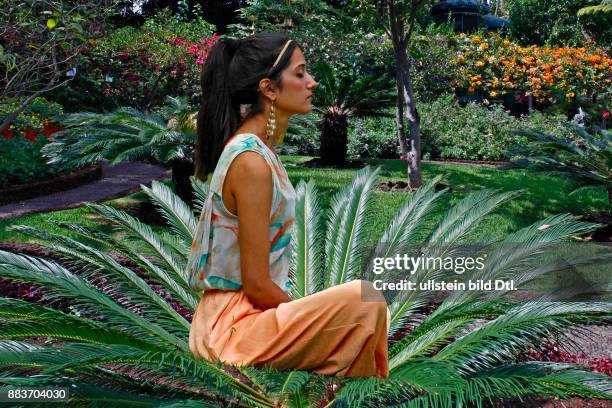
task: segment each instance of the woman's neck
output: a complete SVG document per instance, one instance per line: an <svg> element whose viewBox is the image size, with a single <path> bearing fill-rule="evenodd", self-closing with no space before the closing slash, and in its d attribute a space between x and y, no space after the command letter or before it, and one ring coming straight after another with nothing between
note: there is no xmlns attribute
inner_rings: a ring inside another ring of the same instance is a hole
<svg viewBox="0 0 612 408"><path fill-rule="evenodd" d="M286 130L288 126L288 118L287 116L276 114L276 124L273 136L268 141L267 136L267 131L266 127L267 123L267 116L262 113L259 113L245 120L239 127L236 132L236 134L247 133L255 134L257 136L273 151L272 143L280 137Z"/></svg>

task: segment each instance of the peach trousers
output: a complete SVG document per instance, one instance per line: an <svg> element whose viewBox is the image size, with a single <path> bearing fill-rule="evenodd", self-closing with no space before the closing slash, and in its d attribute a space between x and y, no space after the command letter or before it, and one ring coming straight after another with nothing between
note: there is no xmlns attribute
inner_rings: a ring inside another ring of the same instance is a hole
<svg viewBox="0 0 612 408"><path fill-rule="evenodd" d="M305 370L327 375L361 377L372 376L387 378L389 373L387 343L390 315L382 293L374 289L370 281L355 280L263 311L255 307L241 290L234 291L208 290L204 292L193 316L189 339L190 350L196 358L236 365L270 366L278 370Z"/></svg>

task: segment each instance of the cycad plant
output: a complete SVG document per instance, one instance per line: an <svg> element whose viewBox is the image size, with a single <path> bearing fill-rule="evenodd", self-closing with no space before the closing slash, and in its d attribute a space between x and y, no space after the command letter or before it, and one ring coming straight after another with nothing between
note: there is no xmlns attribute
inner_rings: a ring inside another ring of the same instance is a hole
<svg viewBox="0 0 612 408"><path fill-rule="evenodd" d="M323 164L343 166L345 164L348 144L348 124L351 117L378 116L389 116L388 108L395 105L396 95L394 83L389 77L377 75L366 75L358 78L337 76L331 66L325 63L317 64L318 85L315 89L315 110L321 114L320 125L320 157Z"/></svg>
<svg viewBox="0 0 612 408"><path fill-rule="evenodd" d="M390 378L330 378L302 371L278 372L267 368L231 367L192 358L188 348L189 319L178 311L195 308L198 297L188 288L185 263L196 225L196 216L209 196L206 185L195 181L196 214L166 186L155 181L151 188L142 187L172 227L159 233L126 213L105 205L90 205L90 209L113 224L120 233L118 237L72 224L62 225L80 237L76 239L23 226L13 227L42 241L57 257L53 260L0 251L0 277L42 285L46 299L68 301L76 312L71 314L18 299L0 298L0 383L13 387L68 386L75 406L177 406L338 407L399 405L409 407L476 407L498 398L511 398L538 395L612 398L610 378L567 364L540 362L515 362L518 353L573 326L600 323L611 316L611 305L599 302L534 302L512 303L475 292L459 292L437 301L433 312L425 312L433 297L429 292L407 292L390 303L392 337L410 327L409 334L389 345ZM359 277L373 212L371 202L378 172L368 167L358 172L351 183L336 193L327 211L320 209L314 182L298 184L291 272L294 299ZM410 195L374 246L381 257L389 254L406 244L418 242L430 253L451 253L485 216L516 195L491 191L472 192L447 210L432 226L432 216L445 192L435 190L436 179ZM549 254L555 244L596 227L568 215L553 216L518 231L487 247L492 261L480 272L479 279L515 279L517 285L562 267L552 261L533 263L531 257ZM440 271L424 268L412 275L417 281L440 277ZM522 244L513 250L505 243Z"/></svg>
<svg viewBox="0 0 612 408"><path fill-rule="evenodd" d="M185 98L168 97L166 103L158 113L145 113L129 107L122 107L111 113L101 113L83 112L68 114L62 120L65 130L54 134L54 143L47 144L43 152L49 158L49 162L64 165L70 168L81 167L97 163L100 159L107 159L111 165L124 161L153 158L158 162L172 167L172 177L180 197L190 202L192 195L189 179L194 173L193 156L196 129L193 117L193 107L188 104Z"/></svg>
<svg viewBox="0 0 612 408"><path fill-rule="evenodd" d="M573 124L564 125L574 132L571 138L563 138L535 129L519 129L515 133L529 138L529 143L523 146L517 146L511 153L519 157L512 161L511 166L527 168L531 170L544 172L558 176L566 177L574 181L580 188L592 186L603 186L607 191L609 201L612 205L612 134L604 129L599 129L598 134L592 135L583 128Z"/></svg>

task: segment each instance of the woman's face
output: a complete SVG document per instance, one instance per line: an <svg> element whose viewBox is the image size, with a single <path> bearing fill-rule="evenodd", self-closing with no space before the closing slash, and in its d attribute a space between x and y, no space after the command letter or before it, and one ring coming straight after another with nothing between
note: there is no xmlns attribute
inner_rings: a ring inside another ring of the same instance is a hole
<svg viewBox="0 0 612 408"><path fill-rule="evenodd" d="M309 73L306 67L306 63L302 51L296 47L291 57L288 67L283 70L281 76L282 90L279 91L276 101L276 107L286 112L290 115L296 113L309 113L312 109L312 95L317 83Z"/></svg>

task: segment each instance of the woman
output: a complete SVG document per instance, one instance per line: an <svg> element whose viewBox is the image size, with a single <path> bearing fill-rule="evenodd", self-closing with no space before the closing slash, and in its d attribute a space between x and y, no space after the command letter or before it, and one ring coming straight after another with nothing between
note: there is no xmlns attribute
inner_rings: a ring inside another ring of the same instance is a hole
<svg viewBox="0 0 612 408"><path fill-rule="evenodd" d="M198 137L196 145L196 177L210 180L209 198L202 212L188 263L191 286L203 294L194 314L189 339L190 348L195 357L239 365L271 366L280 370L311 370L324 375L388 377L387 345L388 310L381 294L368 281L352 281L297 300L289 298L290 281L288 277L291 229L294 218L295 192L272 144L281 143L291 115L310 112L313 91L317 84L308 72L302 51L295 43L280 33L261 33L241 40L223 40L213 47L203 70L201 80L203 98L198 117ZM373 296L373 301L363 301L362 296Z"/></svg>

